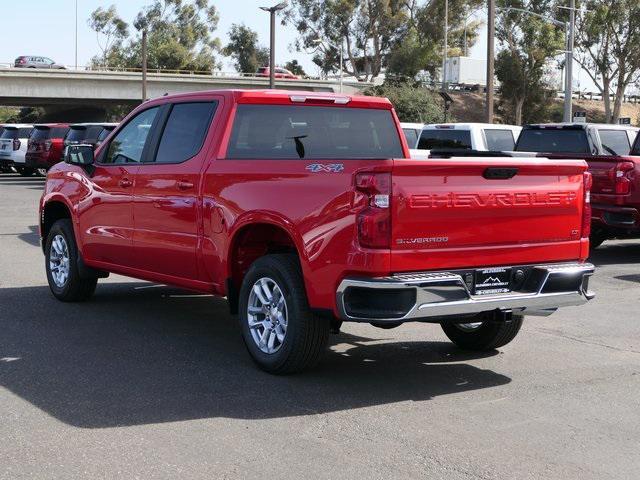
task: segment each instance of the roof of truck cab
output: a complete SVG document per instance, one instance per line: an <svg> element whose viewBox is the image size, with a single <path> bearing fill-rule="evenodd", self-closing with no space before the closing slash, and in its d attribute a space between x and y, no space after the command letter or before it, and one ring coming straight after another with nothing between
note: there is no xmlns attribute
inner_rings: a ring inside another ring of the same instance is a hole
<svg viewBox="0 0 640 480"><path fill-rule="evenodd" d="M590 127L601 128L627 130L640 130L640 128L631 125L596 123L561 122L556 123L534 124L525 125L523 128L528 129L546 129L544 128L553 129L585 129Z"/></svg>
<svg viewBox="0 0 640 480"><path fill-rule="evenodd" d="M33 124L3 124L5 125L0 125L1 127L6 128L12 129L29 128L33 128Z"/></svg>
<svg viewBox="0 0 640 480"><path fill-rule="evenodd" d="M470 122L466 123L439 123L427 124L423 127L426 130L445 129L470 130L474 128L489 129L503 129L520 130L522 127L514 125L504 124L499 124L479 123Z"/></svg>
<svg viewBox="0 0 640 480"><path fill-rule="evenodd" d="M202 97L210 95L223 96L230 99L236 103L247 104L279 104L291 105L312 104L316 105L321 104L352 107L387 109L392 109L392 104L387 98L358 95L353 95L342 93L307 91L299 90L255 89L228 89L226 90L213 90L167 95L149 101L155 103L163 103L176 99L181 99L198 96Z"/></svg>
<svg viewBox="0 0 640 480"><path fill-rule="evenodd" d="M65 127L69 127L69 123L40 123L32 125L35 128L46 128Z"/></svg>

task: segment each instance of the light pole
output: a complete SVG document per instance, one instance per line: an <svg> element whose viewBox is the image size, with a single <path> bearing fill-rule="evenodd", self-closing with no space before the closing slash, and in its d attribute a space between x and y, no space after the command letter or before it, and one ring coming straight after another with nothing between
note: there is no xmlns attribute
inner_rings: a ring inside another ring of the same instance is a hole
<svg viewBox="0 0 640 480"><path fill-rule="evenodd" d="M78 68L78 0L75 0L75 70L79 69Z"/></svg>
<svg viewBox="0 0 640 480"><path fill-rule="evenodd" d="M573 60L575 28L575 0L571 0L570 5L570 20L568 26L567 43L565 79L565 92L564 113L563 117L565 122L572 122L572 101L573 79ZM569 95L567 99L567 91Z"/></svg>
<svg viewBox="0 0 640 480"><path fill-rule="evenodd" d="M287 7L287 2L283 1L272 7L258 7L262 10L270 13L270 65L269 88L274 90L275 86L275 20L277 12Z"/></svg>
<svg viewBox="0 0 640 480"><path fill-rule="evenodd" d="M572 95L573 73L572 65L573 61L574 39L575 7L575 0L571 0L571 22L563 22L553 18L529 10L512 7L501 8L502 11L516 11L538 17L550 23L565 28L565 63L566 61L565 70L564 101L563 117L563 121L567 123L572 122Z"/></svg>
<svg viewBox="0 0 640 480"><path fill-rule="evenodd" d="M446 69L448 53L448 0L444 0L444 40L443 53L442 76L442 89L443 91L447 90L447 76Z"/></svg>
<svg viewBox="0 0 640 480"><path fill-rule="evenodd" d="M495 0L488 0L488 11L487 34L487 62L486 85L486 103L485 108L486 122L492 124L494 120L494 85L495 45L494 41L495 29Z"/></svg>
<svg viewBox="0 0 640 480"><path fill-rule="evenodd" d="M145 102L147 99L147 31L146 29L142 31L142 102Z"/></svg>

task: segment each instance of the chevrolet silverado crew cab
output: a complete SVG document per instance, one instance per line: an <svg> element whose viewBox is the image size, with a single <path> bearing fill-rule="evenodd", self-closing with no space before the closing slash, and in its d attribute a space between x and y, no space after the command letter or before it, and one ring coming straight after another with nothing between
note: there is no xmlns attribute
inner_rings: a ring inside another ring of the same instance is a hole
<svg viewBox="0 0 640 480"><path fill-rule="evenodd" d="M589 175L584 161L553 161L537 158L482 157L407 160L408 147L390 101L381 98L307 92L226 90L167 96L140 104L94 151L91 145L68 146L66 160L50 169L40 205L40 228L48 282L53 295L63 301L86 300L95 292L97 280L110 272L227 297L232 312L237 312L245 344L254 361L266 371L281 373L299 371L317 362L326 345L330 331L337 331L343 321L369 323L386 329L411 321L439 323L452 341L464 349L495 349L514 339L526 315L547 315L562 306L581 304L592 297L587 284L594 267L585 262L589 249Z"/></svg>
<svg viewBox="0 0 640 480"><path fill-rule="evenodd" d="M545 124L525 126L516 147L517 152L536 152L545 157L552 159L583 159L587 161L589 172L593 175L591 248L596 248L609 238L640 238L640 143L639 128L626 125L594 124L576 123L578 124Z"/></svg>

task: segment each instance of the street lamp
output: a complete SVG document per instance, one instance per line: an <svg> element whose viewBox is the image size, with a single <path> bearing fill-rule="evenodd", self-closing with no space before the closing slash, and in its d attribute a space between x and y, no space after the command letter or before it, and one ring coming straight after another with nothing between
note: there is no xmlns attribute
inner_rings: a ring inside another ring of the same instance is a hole
<svg viewBox="0 0 640 480"><path fill-rule="evenodd" d="M343 45L344 43L341 37L341 41L339 49L339 92L342 93L343 89ZM317 38L313 40L312 39L312 43L317 44L324 44L323 39ZM336 48L334 45L328 44L334 48Z"/></svg>
<svg viewBox="0 0 640 480"><path fill-rule="evenodd" d="M574 1L572 0L572 4L571 11L572 13L570 22L563 22L553 18L529 10L513 7L500 8L503 11L516 11L538 17L550 23L565 28L565 43L566 47L565 54L566 70L565 77L563 121L567 123L572 122L572 99L573 71L572 67L574 52L574 32L575 12Z"/></svg>
<svg viewBox="0 0 640 480"><path fill-rule="evenodd" d="M270 65L269 88L274 90L275 86L275 18L278 11L282 10L287 7L287 2L283 1L272 7L258 7L262 10L270 13Z"/></svg>

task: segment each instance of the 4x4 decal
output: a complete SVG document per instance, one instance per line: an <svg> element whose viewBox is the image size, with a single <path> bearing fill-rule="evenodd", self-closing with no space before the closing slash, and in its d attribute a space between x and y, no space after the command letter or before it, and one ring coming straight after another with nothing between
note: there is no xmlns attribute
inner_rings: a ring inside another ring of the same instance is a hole
<svg viewBox="0 0 640 480"><path fill-rule="evenodd" d="M315 164L311 164L306 167L306 169L313 173L325 172L332 173L338 173L344 171L344 165L339 163L329 164L323 164L317 163Z"/></svg>

